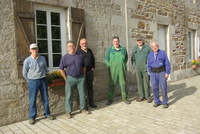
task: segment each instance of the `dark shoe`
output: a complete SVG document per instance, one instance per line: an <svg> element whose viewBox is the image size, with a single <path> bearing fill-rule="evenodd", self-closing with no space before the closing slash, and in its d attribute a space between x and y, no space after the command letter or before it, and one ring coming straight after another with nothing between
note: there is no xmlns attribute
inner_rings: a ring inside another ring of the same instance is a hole
<svg viewBox="0 0 200 134"><path fill-rule="evenodd" d="M164 108L168 108L170 106L168 104L164 104L163 107Z"/></svg>
<svg viewBox="0 0 200 134"><path fill-rule="evenodd" d="M126 104L131 104L131 102L127 100L123 102Z"/></svg>
<svg viewBox="0 0 200 134"><path fill-rule="evenodd" d="M156 103L152 106L155 107L157 107L162 104L158 104Z"/></svg>
<svg viewBox="0 0 200 134"><path fill-rule="evenodd" d="M68 119L72 118L71 113L66 113L66 115L67 119Z"/></svg>
<svg viewBox="0 0 200 134"><path fill-rule="evenodd" d="M139 98L135 101L140 102L144 100L143 98Z"/></svg>
<svg viewBox="0 0 200 134"><path fill-rule="evenodd" d="M50 120L54 120L54 117L50 115L50 116L45 117Z"/></svg>
<svg viewBox="0 0 200 134"><path fill-rule="evenodd" d="M114 102L109 100L108 101L106 104L106 105L110 105Z"/></svg>
<svg viewBox="0 0 200 134"><path fill-rule="evenodd" d="M90 112L89 111L84 109L85 110L83 110L80 112L86 115L90 114Z"/></svg>
<svg viewBox="0 0 200 134"><path fill-rule="evenodd" d="M152 101L152 99L146 99L147 101L147 103L151 103Z"/></svg>
<svg viewBox="0 0 200 134"><path fill-rule="evenodd" d="M97 105L93 104L95 103L90 103L90 106L93 108L97 108Z"/></svg>
<svg viewBox="0 0 200 134"><path fill-rule="evenodd" d="M35 119L29 119L29 124L33 125L35 123Z"/></svg>

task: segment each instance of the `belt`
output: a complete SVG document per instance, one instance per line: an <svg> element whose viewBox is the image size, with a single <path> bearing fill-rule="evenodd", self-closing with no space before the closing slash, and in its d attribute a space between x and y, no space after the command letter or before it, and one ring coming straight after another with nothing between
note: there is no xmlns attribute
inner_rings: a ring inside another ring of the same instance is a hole
<svg viewBox="0 0 200 134"><path fill-rule="evenodd" d="M158 73L166 71L166 70L165 66L160 67L154 68L152 66L151 71L154 73Z"/></svg>

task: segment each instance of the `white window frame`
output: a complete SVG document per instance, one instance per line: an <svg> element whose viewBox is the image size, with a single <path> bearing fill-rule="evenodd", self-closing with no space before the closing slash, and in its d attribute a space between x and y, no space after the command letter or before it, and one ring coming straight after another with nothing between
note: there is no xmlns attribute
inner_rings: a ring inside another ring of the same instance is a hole
<svg viewBox="0 0 200 134"><path fill-rule="evenodd" d="M34 5L35 9L35 13L36 15L36 10L46 11L47 13L47 21L51 20L50 19L50 12L55 12L60 13L60 20L61 36L61 50L62 56L67 53L66 46L66 18L67 20L66 14L66 10L65 8L50 6L36 4ZM50 72L53 71L57 70L60 68L58 67L53 67L52 51L51 47L52 49L51 34L51 29L49 32L49 28L51 28L51 26L48 22L47 24L47 31L48 47L49 63L49 68L48 68ZM37 30L36 32L36 41L37 39ZM36 22L34 23L36 24ZM36 25L34 26L36 27Z"/></svg>
<svg viewBox="0 0 200 134"><path fill-rule="evenodd" d="M195 31L191 29L188 29L188 56L189 61L190 61L194 60L194 56L195 50L194 52L195 42ZM192 34L189 35L190 32Z"/></svg>

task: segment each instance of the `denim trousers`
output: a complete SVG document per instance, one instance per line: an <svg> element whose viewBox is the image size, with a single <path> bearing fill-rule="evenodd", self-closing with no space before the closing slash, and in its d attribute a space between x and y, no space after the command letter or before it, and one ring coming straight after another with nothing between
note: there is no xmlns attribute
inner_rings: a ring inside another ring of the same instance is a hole
<svg viewBox="0 0 200 134"><path fill-rule="evenodd" d="M41 98L43 103L44 109L44 116L50 116L50 111L48 97L48 91L47 82L46 78L42 78L40 79L28 79L28 89L29 93L28 91L29 99L30 107L29 111L30 109L29 119L35 119L37 114L36 101L37 96L38 92L38 90L40 90Z"/></svg>
<svg viewBox="0 0 200 134"><path fill-rule="evenodd" d="M66 113L68 113L72 112L73 103L73 99L74 91L76 88L77 87L79 95L80 106L80 110L84 110L86 108L85 97L85 78L84 76L76 77L72 77L68 75L66 81L65 94L66 92Z"/></svg>

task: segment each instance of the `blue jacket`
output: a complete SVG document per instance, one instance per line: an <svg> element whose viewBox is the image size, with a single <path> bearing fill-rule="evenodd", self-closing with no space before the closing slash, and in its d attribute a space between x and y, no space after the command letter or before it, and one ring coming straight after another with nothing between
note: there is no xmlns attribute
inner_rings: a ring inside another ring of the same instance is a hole
<svg viewBox="0 0 200 134"><path fill-rule="evenodd" d="M155 67L154 68L165 66L166 68L166 74L170 74L171 68L171 66L166 53L165 51L158 49L158 52L156 58L155 58L153 50L152 52L148 54L148 62L147 64L148 72L151 73L151 67Z"/></svg>

